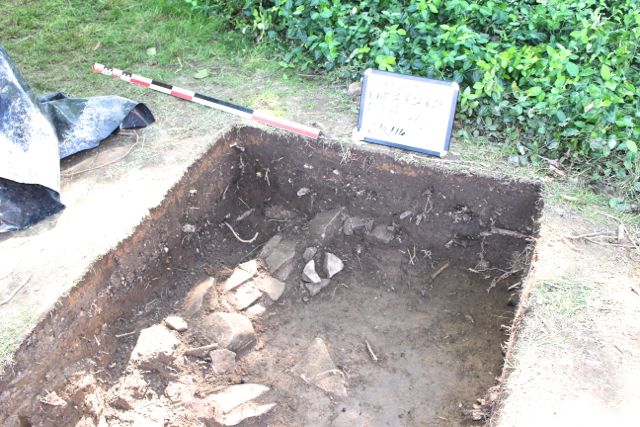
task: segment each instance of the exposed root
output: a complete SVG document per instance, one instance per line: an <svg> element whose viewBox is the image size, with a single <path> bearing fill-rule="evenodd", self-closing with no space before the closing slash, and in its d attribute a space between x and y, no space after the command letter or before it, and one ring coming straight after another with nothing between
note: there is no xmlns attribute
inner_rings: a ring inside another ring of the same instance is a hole
<svg viewBox="0 0 640 427"><path fill-rule="evenodd" d="M0 302L0 306L4 305L10 302L21 289L28 284L31 278L31 276L29 276L26 280L11 293L5 300L1 301Z"/></svg>
<svg viewBox="0 0 640 427"><path fill-rule="evenodd" d="M250 240L243 239L239 236L232 226L225 221L226 222L223 222L230 230L233 234L235 238L239 241L243 243L250 243L254 242L257 238L260 232L256 232L252 239L248 239Z"/></svg>

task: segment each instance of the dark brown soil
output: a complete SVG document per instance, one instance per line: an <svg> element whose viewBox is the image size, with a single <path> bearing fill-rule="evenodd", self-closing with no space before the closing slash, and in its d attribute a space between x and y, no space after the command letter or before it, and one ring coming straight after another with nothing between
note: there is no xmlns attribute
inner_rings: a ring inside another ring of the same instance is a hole
<svg viewBox="0 0 640 427"><path fill-rule="evenodd" d="M264 416L245 421L245 425L411 425L463 425L469 423L460 413L492 386L501 372L504 325L510 325L518 295L507 289L526 275L530 251L528 236L535 235L540 196L537 185L397 163L387 156L354 150L346 160L338 150L323 143L269 134L251 127L232 130L191 167L183 179L130 237L99 261L55 311L43 321L17 353L15 369L0 379L0 423L11 426L122 425L218 425L186 405L166 400L168 384L189 381L197 400L226 384L257 383L271 387L261 400L278 404ZM209 343L198 328L209 309L232 311L219 287L239 263L257 257L261 246L276 233L296 243L297 256L283 296L252 321L258 337L256 346L239 357L237 366L230 374L214 375L207 358L182 357L169 367L132 372L129 359L140 330L159 323L171 313L190 319L191 328L179 335L178 351ZM305 382L292 371L316 337L322 338L346 385L347 397L335 396ZM385 244L360 230L349 237L341 231L318 245L308 227L316 214L342 207L346 215L373 219L375 225L389 226L395 239ZM311 297L301 283L302 253L309 245L336 254L346 266L319 294ZM208 291L203 308L194 317L185 312L183 298L193 286L212 276L218 284ZM137 398L123 403L115 398L133 377L147 387ZM275 206L293 215L269 219L264 211ZM226 220L244 240L260 234L251 244L238 241L224 224ZM42 402L52 392L65 402L65 406ZM195 225L195 233L183 233L184 224ZM238 222L237 218L252 208L253 212ZM299 198L300 188L310 189Z"/></svg>

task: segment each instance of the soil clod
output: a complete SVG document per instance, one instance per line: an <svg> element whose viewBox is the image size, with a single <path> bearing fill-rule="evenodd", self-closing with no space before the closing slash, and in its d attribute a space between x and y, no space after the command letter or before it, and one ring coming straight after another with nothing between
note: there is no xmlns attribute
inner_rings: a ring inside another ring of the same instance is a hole
<svg viewBox="0 0 640 427"><path fill-rule="evenodd" d="M394 232L390 230L387 226L383 225L378 225L367 235L380 242L387 244L393 240L395 236Z"/></svg>

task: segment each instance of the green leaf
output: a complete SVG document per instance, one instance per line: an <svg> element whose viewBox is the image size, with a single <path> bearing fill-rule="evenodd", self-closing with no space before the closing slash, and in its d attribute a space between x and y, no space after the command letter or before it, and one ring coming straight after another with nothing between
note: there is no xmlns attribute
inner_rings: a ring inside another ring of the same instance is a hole
<svg viewBox="0 0 640 427"><path fill-rule="evenodd" d="M196 79L203 79L209 76L209 71L206 69L202 69L198 71L192 76Z"/></svg>
<svg viewBox="0 0 640 427"><path fill-rule="evenodd" d="M541 92L542 94L542 88L539 86L536 86L532 87L527 90L527 94L534 97L540 95Z"/></svg>
<svg viewBox="0 0 640 427"><path fill-rule="evenodd" d="M576 63L568 62L566 65L566 69L568 73L571 77L573 77L577 76L580 70L579 69L578 65L574 64Z"/></svg>
<svg viewBox="0 0 640 427"><path fill-rule="evenodd" d="M146 50L146 54L151 57L152 57L156 56L157 52L155 47L151 47Z"/></svg>
<svg viewBox="0 0 640 427"><path fill-rule="evenodd" d="M601 66L600 73L602 78L606 81L610 80L612 75L612 73L611 69L608 65L604 64Z"/></svg>
<svg viewBox="0 0 640 427"><path fill-rule="evenodd" d="M637 154L638 150L638 148L636 144L633 140L627 140L626 143L627 149L630 153Z"/></svg>

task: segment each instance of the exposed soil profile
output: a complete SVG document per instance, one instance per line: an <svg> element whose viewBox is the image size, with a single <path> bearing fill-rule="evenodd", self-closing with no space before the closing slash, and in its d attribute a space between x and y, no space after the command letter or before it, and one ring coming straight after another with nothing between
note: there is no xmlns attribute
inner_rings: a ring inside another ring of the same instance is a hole
<svg viewBox="0 0 640 427"><path fill-rule="evenodd" d="M401 164L384 155L352 150L348 159L334 147L248 128L231 130L200 159L129 238L95 264L79 285L38 327L17 354L15 368L0 379L0 423L11 426L299 426L388 426L469 425L461 412L493 386L502 369L505 326L510 325L518 296L515 286L527 272L540 209L540 188L534 184Z"/></svg>

